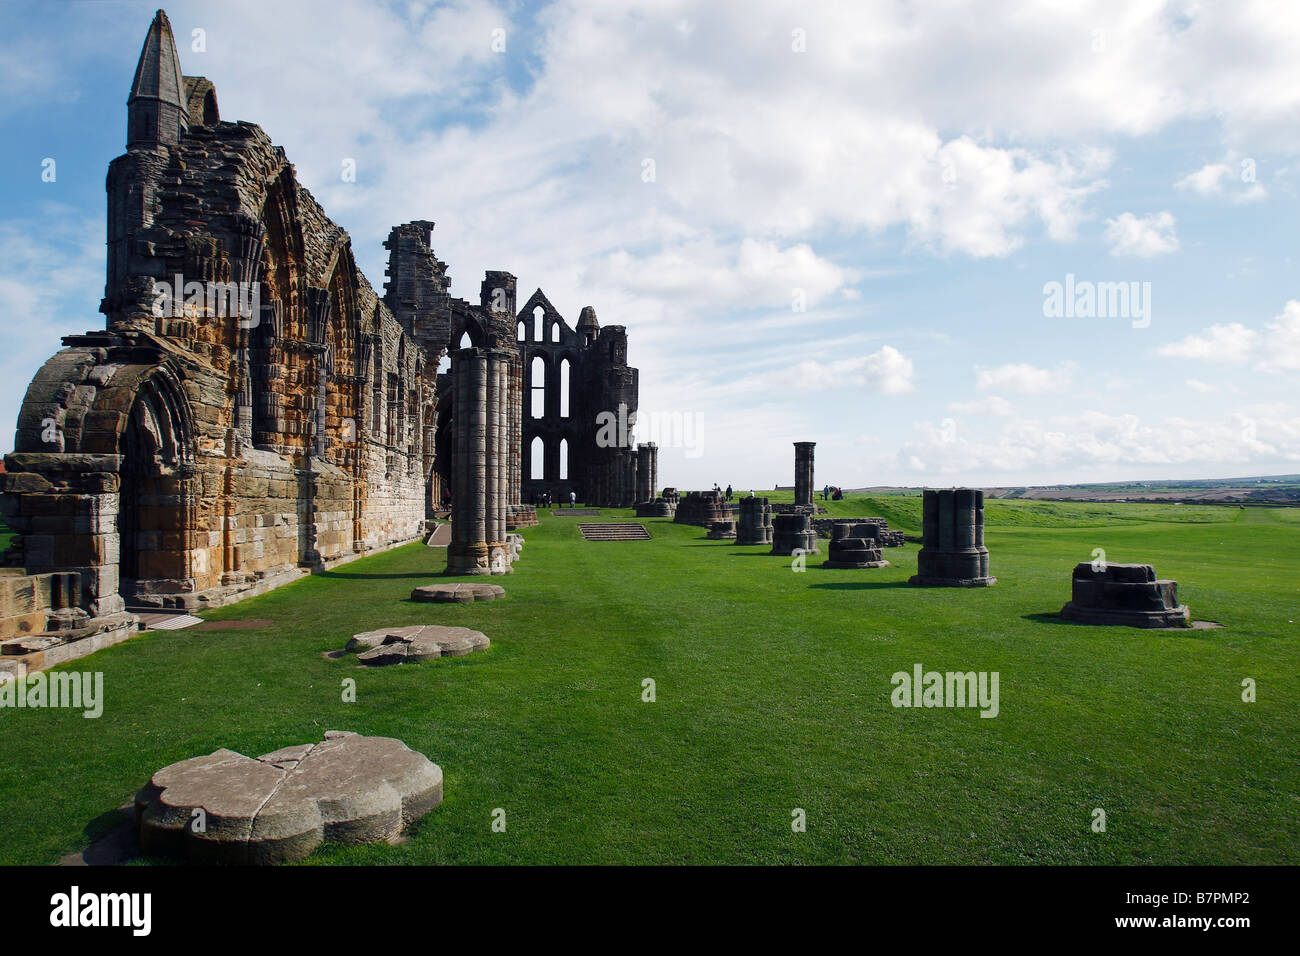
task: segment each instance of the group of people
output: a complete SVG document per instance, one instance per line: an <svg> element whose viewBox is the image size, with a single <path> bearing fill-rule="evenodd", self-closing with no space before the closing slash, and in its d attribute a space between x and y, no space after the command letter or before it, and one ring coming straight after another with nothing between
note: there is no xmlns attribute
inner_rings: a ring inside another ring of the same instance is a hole
<svg viewBox="0 0 1300 956"><path fill-rule="evenodd" d="M725 490L725 492L721 489L719 485L715 483L713 490L716 493L724 495L725 500L729 502L733 497L733 487L729 484Z"/></svg>
<svg viewBox="0 0 1300 956"><path fill-rule="evenodd" d="M550 491L543 490L539 492L534 492L532 503L535 507L551 507L557 504ZM571 509L576 509L576 492L571 489L567 495ZM559 507L563 508L563 495L558 502Z"/></svg>
<svg viewBox="0 0 1300 956"><path fill-rule="evenodd" d="M826 485L823 490L823 500L843 500L843 489L839 487L834 487Z"/></svg>

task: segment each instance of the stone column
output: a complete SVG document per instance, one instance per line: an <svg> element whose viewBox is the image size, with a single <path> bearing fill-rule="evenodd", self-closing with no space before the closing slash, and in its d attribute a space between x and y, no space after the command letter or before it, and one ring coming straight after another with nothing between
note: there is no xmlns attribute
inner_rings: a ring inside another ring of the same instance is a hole
<svg viewBox="0 0 1300 956"><path fill-rule="evenodd" d="M658 450L657 444L652 442L647 445L649 452L648 458L649 468L649 476L648 480L649 488L649 493L646 500L653 500L656 496L658 488L657 461Z"/></svg>
<svg viewBox="0 0 1300 956"><path fill-rule="evenodd" d="M510 430L509 423L510 377L509 354L506 350L471 348L453 352L452 380L455 462L452 478L453 507L452 530L446 573L476 575L509 573L510 551L506 530L506 518L510 481Z"/></svg>
<svg viewBox="0 0 1300 956"><path fill-rule="evenodd" d="M518 505L522 504L522 431L524 379L522 358L516 353L511 357L510 372L510 397L509 406L511 446L510 450L511 484L508 505Z"/></svg>
<svg viewBox="0 0 1300 956"><path fill-rule="evenodd" d="M771 544L773 535L772 516L769 501L766 497L742 497L739 502L739 518L737 532L737 544L746 545L754 545Z"/></svg>
<svg viewBox="0 0 1300 956"><path fill-rule="evenodd" d="M316 382L315 406L312 414L314 438L312 453L317 457L324 457L326 452L326 396L331 357L327 343L328 326L332 307L332 303L328 290L323 288L309 287L306 291L306 328L309 351L313 358Z"/></svg>
<svg viewBox="0 0 1300 956"><path fill-rule="evenodd" d="M636 470L636 486L635 501L639 503L652 500L654 496L654 490L652 484L652 468L651 459L652 445L642 443L637 445Z"/></svg>
<svg viewBox="0 0 1300 956"><path fill-rule="evenodd" d="M788 513L773 515L772 549L770 553L774 555L791 556L796 549L808 555L819 553L817 532L812 528L810 515L804 513Z"/></svg>
<svg viewBox="0 0 1300 956"><path fill-rule="evenodd" d="M487 359L484 349L469 348L452 352L452 377L455 465L452 476L452 540L448 547L447 574L490 574L486 506L487 482L485 433L487 393Z"/></svg>
<svg viewBox="0 0 1300 956"><path fill-rule="evenodd" d="M506 527L506 517L509 495L509 354L503 349L490 349L486 354L487 395L485 407L485 440L487 483L487 495L485 503L485 515L488 534L489 567L492 574L509 573L511 559Z"/></svg>
<svg viewBox="0 0 1300 956"><path fill-rule="evenodd" d="M813 506L814 458L815 442L795 442L795 505L800 506Z"/></svg>
<svg viewBox="0 0 1300 956"><path fill-rule="evenodd" d="M918 555L918 572L908 583L927 586L972 587L989 586L997 582L989 573L989 553L983 542L983 491L962 488L949 490L925 490L923 501L923 545Z"/></svg>

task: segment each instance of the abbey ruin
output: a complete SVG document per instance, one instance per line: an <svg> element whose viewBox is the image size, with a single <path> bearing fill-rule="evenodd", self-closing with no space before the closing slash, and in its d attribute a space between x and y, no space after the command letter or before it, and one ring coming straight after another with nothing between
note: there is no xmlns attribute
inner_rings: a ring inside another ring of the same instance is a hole
<svg viewBox="0 0 1300 956"><path fill-rule="evenodd" d="M168 18L159 10L148 30L128 98L126 152L109 165L105 328L69 337L33 378L20 412L15 443L0 480L0 510L17 537L4 559L2 619L14 618L16 633L43 631L56 616L65 637L134 632L130 608L192 609L223 604L353 558L419 539L433 510L449 507L453 526L448 572L504 574L512 560L506 529L536 522L529 504L544 494L607 506L633 506L637 492L655 498L653 451L598 441L597 417L604 411L636 419L639 373L627 364L627 330L600 323L588 305L572 327L539 288L517 309L515 275L487 271L475 303L451 296L447 268L430 246L434 223L418 219L392 228L384 295L378 294L356 266L350 238L300 183L285 153L257 124L222 121L211 81L183 75Z"/></svg>

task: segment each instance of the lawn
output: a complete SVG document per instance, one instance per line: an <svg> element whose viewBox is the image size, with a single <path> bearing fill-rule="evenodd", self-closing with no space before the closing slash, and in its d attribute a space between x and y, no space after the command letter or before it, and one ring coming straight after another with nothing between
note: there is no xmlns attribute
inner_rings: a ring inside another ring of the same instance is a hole
<svg viewBox="0 0 1300 956"><path fill-rule="evenodd" d="M497 602L461 608L413 604L408 592L442 570L443 552L417 545L378 555L206 615L209 620L266 619L262 630L152 632L68 666L105 673L106 711L97 721L66 711L0 710L0 863L47 863L91 840L155 768L223 746L254 756L340 729L399 737L444 768L447 799L402 845L321 850L308 864L559 863L1300 863L1300 613L1300 510L1010 501L988 503L986 537L998 586L974 590L910 588L917 545L887 550L889 569L829 571L812 558L804 574L761 549L705 539L701 528L650 519L652 542L587 543L572 518L543 515ZM1069 596L1069 569L1101 547L1110 561L1145 561L1176 581L1195 618L1222 622L1225 629L1152 632L1065 624L1053 616ZM488 633L493 647L465 658L371 670L322 656L361 630L416 621L467 625ZM999 672L1000 713L988 720L972 709L894 709L889 676L919 663L927 669ZM884 515L893 527L919 532L919 498L851 498L829 504L837 515ZM357 680L358 702L342 703L341 681ZM1257 680L1258 702L1241 701L1242 679ZM793 809L806 810L807 832L791 832ZM1093 808L1105 809L1106 832L1092 833ZM504 833L490 827L497 807L506 810ZM642 702L645 678L655 681L655 702Z"/></svg>

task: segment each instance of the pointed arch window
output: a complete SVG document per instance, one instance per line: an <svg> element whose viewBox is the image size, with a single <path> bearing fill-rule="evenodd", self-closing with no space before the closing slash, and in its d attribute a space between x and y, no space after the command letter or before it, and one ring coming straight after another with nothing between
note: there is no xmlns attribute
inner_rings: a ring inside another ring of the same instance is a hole
<svg viewBox="0 0 1300 956"><path fill-rule="evenodd" d="M560 416L566 418L570 416L570 360L566 358L561 361L559 386L560 392Z"/></svg>
<svg viewBox="0 0 1300 956"><path fill-rule="evenodd" d="M530 383L531 403L531 418L542 418L545 414L545 363L542 357L536 355L531 364L531 379Z"/></svg>
<svg viewBox="0 0 1300 956"><path fill-rule="evenodd" d="M537 435L530 444L530 478L536 480L544 480L544 443L541 437Z"/></svg>

